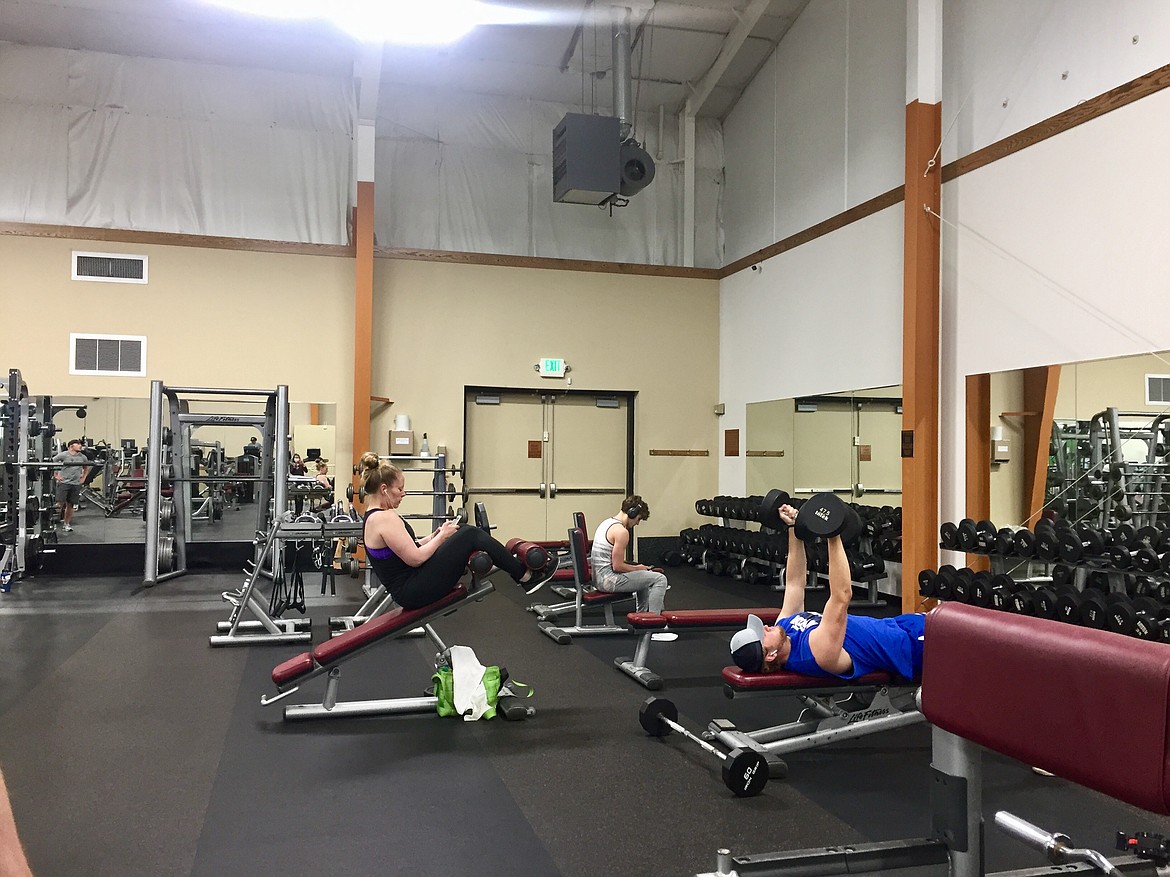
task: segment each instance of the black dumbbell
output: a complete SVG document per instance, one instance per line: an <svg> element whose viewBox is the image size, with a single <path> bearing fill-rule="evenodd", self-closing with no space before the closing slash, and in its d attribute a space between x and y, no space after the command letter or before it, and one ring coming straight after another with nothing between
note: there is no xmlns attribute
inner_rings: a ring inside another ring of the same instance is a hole
<svg viewBox="0 0 1170 877"><path fill-rule="evenodd" d="M1056 620L1071 624L1077 625L1081 623L1081 610L1084 600L1083 593L1074 587L1066 585L1057 588L1057 609Z"/></svg>
<svg viewBox="0 0 1170 877"><path fill-rule="evenodd" d="M1031 602L1033 613L1038 617L1053 620L1057 618L1058 608L1057 608L1059 589L1062 586L1055 584L1049 585L1040 585L1034 588Z"/></svg>
<svg viewBox="0 0 1170 877"><path fill-rule="evenodd" d="M796 536L803 541L808 541L814 538L830 538L838 535L844 544L853 543L861 533L861 521L856 511L834 494L822 493L811 497L801 505L795 523Z"/></svg>
<svg viewBox="0 0 1170 877"><path fill-rule="evenodd" d="M1166 551L1166 537L1167 531L1152 527L1142 527L1136 531L1127 545L1132 552L1133 566L1144 572L1155 572L1161 568L1161 557Z"/></svg>
<svg viewBox="0 0 1170 877"><path fill-rule="evenodd" d="M1060 534L1058 552L1061 559L1069 563L1076 563L1087 557L1099 557L1103 554L1105 546L1105 539L1100 532L1086 525L1082 525L1072 529L1066 529Z"/></svg>
<svg viewBox="0 0 1170 877"><path fill-rule="evenodd" d="M992 608L992 574L984 571L974 573L971 581L966 601L973 605L988 608Z"/></svg>
<svg viewBox="0 0 1170 877"><path fill-rule="evenodd" d="M959 550L960 546L957 525L952 522L944 522L940 527L940 544L942 548L952 550Z"/></svg>
<svg viewBox="0 0 1170 877"><path fill-rule="evenodd" d="M1035 539L1033 551L1036 558L1043 561L1050 562L1057 559L1060 545L1060 536L1054 523L1045 519L1040 519L1036 524L1034 528Z"/></svg>
<svg viewBox="0 0 1170 877"><path fill-rule="evenodd" d="M991 585L992 599L991 606L998 610L1011 611L1012 598L1014 593L1021 588L1027 587L1015 581L1008 574L1000 573L992 576Z"/></svg>
<svg viewBox="0 0 1170 877"><path fill-rule="evenodd" d="M1012 556L1015 552L1014 531L1009 528L1002 528L997 531L995 552L1000 555L1005 556Z"/></svg>
<svg viewBox="0 0 1170 877"><path fill-rule="evenodd" d="M940 600L947 601L953 599L953 584L958 571L953 565L948 564L939 567L934 582L934 597Z"/></svg>
<svg viewBox="0 0 1170 877"><path fill-rule="evenodd" d="M934 571L927 569L921 571L918 576L918 582L919 594L923 597L932 598L936 596L936 585L937 577Z"/></svg>
<svg viewBox="0 0 1170 877"><path fill-rule="evenodd" d="M779 516L779 509L786 504L792 504L791 498L787 492L777 489L773 489L759 501L757 508L757 519L763 527L775 530L786 529L785 525Z"/></svg>
<svg viewBox="0 0 1170 877"><path fill-rule="evenodd" d="M1022 615L1035 616L1037 612L1035 589L1026 583L1018 583L1011 596L1008 607L1009 611Z"/></svg>
<svg viewBox="0 0 1170 877"><path fill-rule="evenodd" d="M861 581L865 579L882 575L885 571L885 563L881 557L870 554L859 554L849 558L849 563L851 576L854 581Z"/></svg>
<svg viewBox="0 0 1170 877"><path fill-rule="evenodd" d="M1035 535L1032 531L1022 528L1013 533L1014 553L1021 557L1034 557Z"/></svg>
<svg viewBox="0 0 1170 877"><path fill-rule="evenodd" d="M1082 604L1080 608L1080 623L1084 626L1096 629L1106 629L1111 608L1121 602L1128 603L1129 599L1126 595L1114 592L1107 593L1091 588L1082 593Z"/></svg>
<svg viewBox="0 0 1170 877"><path fill-rule="evenodd" d="M987 520L976 522L971 519L962 519L957 528L959 545L962 550L968 552L979 552L990 551L994 549L997 531L993 524Z"/></svg>

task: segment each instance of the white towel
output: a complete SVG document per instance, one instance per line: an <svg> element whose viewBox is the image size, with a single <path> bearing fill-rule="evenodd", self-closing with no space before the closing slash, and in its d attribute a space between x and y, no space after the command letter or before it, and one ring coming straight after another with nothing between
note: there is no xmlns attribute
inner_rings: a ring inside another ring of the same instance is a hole
<svg viewBox="0 0 1170 877"><path fill-rule="evenodd" d="M485 667L480 664L472 648L459 645L450 647L450 659L453 681L453 702L457 713L463 716L465 721L476 721L488 710L486 690L483 683Z"/></svg>

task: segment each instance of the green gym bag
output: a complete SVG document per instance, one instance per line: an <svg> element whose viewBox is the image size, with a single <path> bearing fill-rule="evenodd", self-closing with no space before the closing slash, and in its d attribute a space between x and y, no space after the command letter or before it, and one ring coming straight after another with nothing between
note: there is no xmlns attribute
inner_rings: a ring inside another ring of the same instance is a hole
<svg viewBox="0 0 1170 877"><path fill-rule="evenodd" d="M433 676L434 692L437 702L436 706L439 717L458 716L454 706L454 686L452 670L448 667L440 667ZM498 665L484 667L483 683L487 698L488 708L480 718L489 720L495 716L498 694L500 686L500 671Z"/></svg>

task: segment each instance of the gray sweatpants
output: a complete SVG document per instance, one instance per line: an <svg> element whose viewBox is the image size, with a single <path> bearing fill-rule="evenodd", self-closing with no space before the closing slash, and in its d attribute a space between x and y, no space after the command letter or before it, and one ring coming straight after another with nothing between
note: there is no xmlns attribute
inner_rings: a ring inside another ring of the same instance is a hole
<svg viewBox="0 0 1170 877"><path fill-rule="evenodd" d="M608 573L598 585L600 590L612 593L635 593L637 611L662 612L668 582L664 574L648 570L636 570L626 573Z"/></svg>

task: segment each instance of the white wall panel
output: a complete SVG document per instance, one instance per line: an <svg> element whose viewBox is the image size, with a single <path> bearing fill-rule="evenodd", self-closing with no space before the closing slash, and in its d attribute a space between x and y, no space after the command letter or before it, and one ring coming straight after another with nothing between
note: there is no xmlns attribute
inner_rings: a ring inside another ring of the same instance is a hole
<svg viewBox="0 0 1170 877"><path fill-rule="evenodd" d="M724 122L724 146L726 154L724 223L725 245L723 264L728 264L776 241L774 212L776 164L775 147L777 54L775 52L748 86L736 107Z"/></svg>
<svg viewBox="0 0 1170 877"><path fill-rule="evenodd" d="M905 103L905 51L897 51L906 41L906 0L868 0L849 3L847 68L846 201L848 207L865 201L904 183L905 115L897 110Z"/></svg>
<svg viewBox="0 0 1170 877"><path fill-rule="evenodd" d="M820 0L807 6L725 122L726 177L724 265L899 185L904 175L905 37L906 5L900 0ZM775 102L768 107L762 97L773 93Z"/></svg>
<svg viewBox="0 0 1170 877"><path fill-rule="evenodd" d="M943 157L947 162L986 146L1170 62L1170 5L1162 0L1052 0L1022 3L1011 0L965 0L944 4L944 79L943 126L954 126L944 142Z"/></svg>
<svg viewBox="0 0 1170 877"><path fill-rule="evenodd" d="M777 239L783 239L845 209L846 143L846 112L847 0L820 0L808 6L788 33L789 50L780 54L777 76L775 224Z"/></svg>
<svg viewBox="0 0 1170 877"><path fill-rule="evenodd" d="M721 281L720 322L720 398L727 407L719 428L745 428L747 403L901 383L902 209L900 204L762 263L757 271L743 270ZM720 459L720 493L743 494L745 487L744 457Z"/></svg>
<svg viewBox="0 0 1170 877"><path fill-rule="evenodd" d="M1170 178L1163 172L1164 144L1170 140L1170 93L1162 91L954 180L943 188L943 209L949 223L943 249L943 350L950 352L943 364L942 386L944 447L961 460L963 442L962 391L965 375L1148 352L1170 347L1170 265L1164 257L1164 241L1170 225ZM943 516L953 516L962 510L962 466L943 466Z"/></svg>
<svg viewBox="0 0 1170 877"><path fill-rule="evenodd" d="M345 243L352 145L353 90L349 77L334 78L69 50L0 45L0 105L4 120L5 161L0 166L0 220L324 243Z"/></svg>

